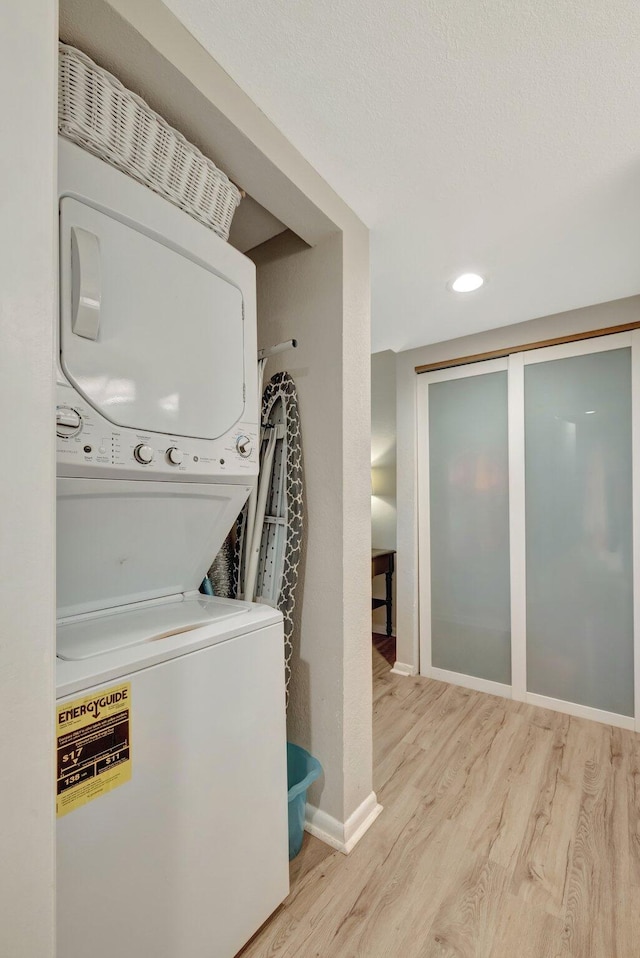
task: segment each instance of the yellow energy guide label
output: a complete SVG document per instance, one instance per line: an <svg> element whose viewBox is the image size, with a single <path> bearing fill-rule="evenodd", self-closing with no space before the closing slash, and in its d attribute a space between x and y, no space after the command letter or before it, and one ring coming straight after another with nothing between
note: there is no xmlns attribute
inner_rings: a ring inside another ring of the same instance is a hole
<svg viewBox="0 0 640 958"><path fill-rule="evenodd" d="M57 758L57 780L56 813L59 818L131 779L131 683L124 683L66 703L57 707L56 730Z"/></svg>

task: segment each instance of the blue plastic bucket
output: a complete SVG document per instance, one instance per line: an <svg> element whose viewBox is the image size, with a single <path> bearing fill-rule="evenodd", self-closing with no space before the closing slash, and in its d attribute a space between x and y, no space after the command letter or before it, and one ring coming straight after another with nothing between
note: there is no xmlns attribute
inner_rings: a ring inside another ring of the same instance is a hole
<svg viewBox="0 0 640 958"><path fill-rule="evenodd" d="M304 830L306 797L308 787L322 774L322 767L319 761L304 749L287 741L288 812L289 860L294 859L301 850Z"/></svg>

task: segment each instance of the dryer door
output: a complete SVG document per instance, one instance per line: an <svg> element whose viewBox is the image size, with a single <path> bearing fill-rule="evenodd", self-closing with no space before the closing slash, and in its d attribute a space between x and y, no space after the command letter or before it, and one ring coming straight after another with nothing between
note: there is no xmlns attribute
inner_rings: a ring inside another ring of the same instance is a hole
<svg viewBox="0 0 640 958"><path fill-rule="evenodd" d="M240 290L204 263L136 225L119 220L67 196L61 200L61 364L68 379L96 410L115 425L150 432L214 439L227 433L244 413L244 353L243 298Z"/></svg>

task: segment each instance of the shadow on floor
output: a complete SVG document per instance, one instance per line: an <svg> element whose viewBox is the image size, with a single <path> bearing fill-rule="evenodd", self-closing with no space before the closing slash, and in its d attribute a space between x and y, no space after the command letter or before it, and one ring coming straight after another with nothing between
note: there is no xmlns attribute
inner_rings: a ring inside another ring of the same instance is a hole
<svg viewBox="0 0 640 958"><path fill-rule="evenodd" d="M374 647L392 667L395 663L396 657L396 640L394 636L388 636L376 633L372 633L372 639Z"/></svg>

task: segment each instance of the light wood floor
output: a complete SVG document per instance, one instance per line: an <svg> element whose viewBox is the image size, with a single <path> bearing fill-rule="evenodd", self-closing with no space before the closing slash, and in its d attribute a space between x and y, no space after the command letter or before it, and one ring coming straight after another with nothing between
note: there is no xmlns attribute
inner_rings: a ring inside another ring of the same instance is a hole
<svg viewBox="0 0 640 958"><path fill-rule="evenodd" d="M308 836L292 868L291 895L241 954L243 958L523 958L640 958L640 735L424 679L393 676L379 651L374 650L375 788L385 810L348 858Z"/></svg>

